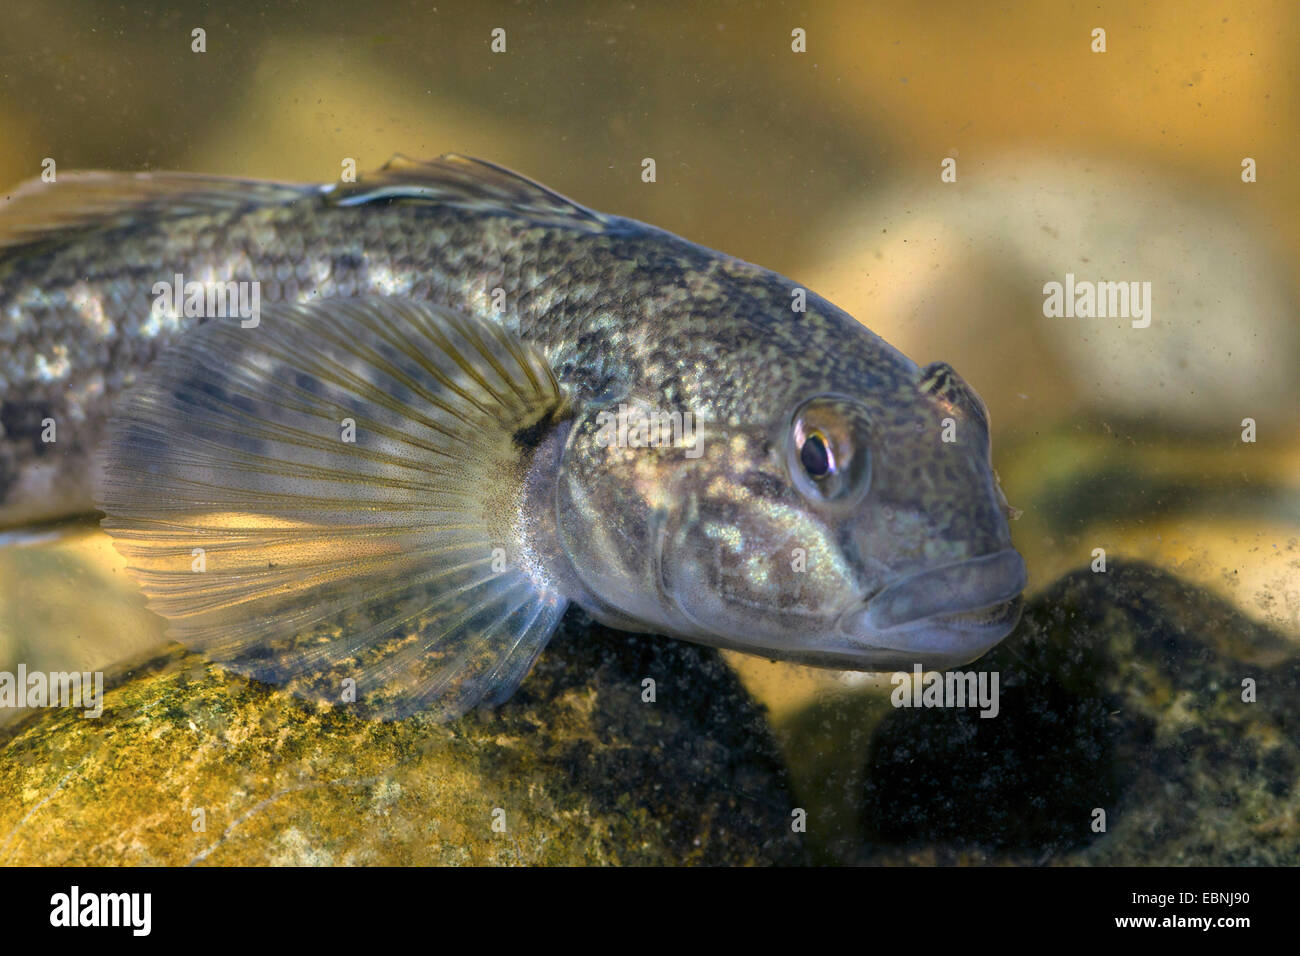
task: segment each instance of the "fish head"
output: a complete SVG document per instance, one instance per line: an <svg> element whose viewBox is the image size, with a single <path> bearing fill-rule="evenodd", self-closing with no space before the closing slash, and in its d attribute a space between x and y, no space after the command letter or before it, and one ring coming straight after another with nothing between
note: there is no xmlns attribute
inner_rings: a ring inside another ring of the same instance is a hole
<svg viewBox="0 0 1300 956"><path fill-rule="evenodd" d="M954 666L976 659L1010 632L1019 619L1027 569L1009 539L1008 506L991 467L988 414L976 393L945 363L917 366L896 353L887 373L839 362L849 373L805 385L797 363L773 376L760 402L696 423L694 452L667 438L659 444L595 440L599 429L590 420L571 444L559 503L569 556L610 623L651 630L774 658L851 670L887 670ZM889 348L873 336L863 347Z"/></svg>
<svg viewBox="0 0 1300 956"><path fill-rule="evenodd" d="M777 416L757 424L734 423L709 431L702 457L675 470L658 550L662 595L704 641L777 658L854 670L895 670L920 665L937 669L971 662L1007 635L1019 620L1026 565L1011 544L1008 507L991 467L988 415L982 402L949 365L936 363L896 382L888 392L838 382L833 390L794 391Z"/></svg>

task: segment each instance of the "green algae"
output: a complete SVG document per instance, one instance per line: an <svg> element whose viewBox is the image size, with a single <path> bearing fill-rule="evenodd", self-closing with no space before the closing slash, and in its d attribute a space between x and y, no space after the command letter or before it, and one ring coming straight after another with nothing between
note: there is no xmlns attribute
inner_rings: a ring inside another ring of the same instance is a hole
<svg viewBox="0 0 1300 956"><path fill-rule="evenodd" d="M27 864L565 864L790 863L803 859L790 825L791 801L762 714L714 652L676 642L609 632L572 618L516 697L497 711L478 711L444 726L419 717L389 723L359 719L342 707L314 706L220 670L174 645L114 675L101 719L85 719L79 711L40 711L9 730L0 765L0 864ZM656 701L643 701L643 679L656 681Z"/></svg>

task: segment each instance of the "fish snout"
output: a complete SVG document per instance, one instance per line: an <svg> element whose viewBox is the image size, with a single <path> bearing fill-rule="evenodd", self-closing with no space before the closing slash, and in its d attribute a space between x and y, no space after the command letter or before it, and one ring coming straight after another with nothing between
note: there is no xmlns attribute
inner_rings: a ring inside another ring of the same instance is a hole
<svg viewBox="0 0 1300 956"><path fill-rule="evenodd" d="M1005 548L981 556L914 572L891 582L861 604L845 612L838 621L839 631L852 640L874 649L880 661L896 663L910 659L938 665L962 663L975 659L1010 633L1019 620L1027 574L1025 563L1015 548Z"/></svg>
<svg viewBox="0 0 1300 956"><path fill-rule="evenodd" d="M885 631L943 615L958 615L1003 604L1020 595L1028 582L1025 562L1015 549L1008 548L990 554L914 573L891 583L871 597L864 608L855 613L875 631Z"/></svg>

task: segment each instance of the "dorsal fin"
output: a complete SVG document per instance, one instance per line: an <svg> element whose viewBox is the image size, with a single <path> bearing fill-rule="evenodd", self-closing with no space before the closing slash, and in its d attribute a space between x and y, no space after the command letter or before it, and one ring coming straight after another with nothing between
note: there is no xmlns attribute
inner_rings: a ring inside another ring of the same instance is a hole
<svg viewBox="0 0 1300 956"><path fill-rule="evenodd" d="M365 176L357 183L340 184L327 190L327 202L342 207L382 201L417 202L451 206L473 211L524 216L540 223L569 226L597 232L608 227L610 218L581 206L538 183L493 163L456 154L448 154L431 161L418 162L398 153L375 173Z"/></svg>
<svg viewBox="0 0 1300 956"><path fill-rule="evenodd" d="M378 171L355 183L324 185L289 183L183 173L121 173L89 171L60 172L55 183L32 179L0 197L0 251L51 240L66 240L85 233L121 227L141 220L169 218L292 202L307 197L322 197L329 205L352 206L381 201L422 202L527 217L537 222L599 231L608 227L611 219L577 204L535 182L490 162L451 154L423 163L397 154Z"/></svg>
<svg viewBox="0 0 1300 956"><path fill-rule="evenodd" d="M321 192L318 185L284 183L185 173L118 173L98 171L73 171L58 174L57 181L48 183L38 179L28 180L6 194L0 194L0 250L127 225L142 219L171 217L284 203Z"/></svg>

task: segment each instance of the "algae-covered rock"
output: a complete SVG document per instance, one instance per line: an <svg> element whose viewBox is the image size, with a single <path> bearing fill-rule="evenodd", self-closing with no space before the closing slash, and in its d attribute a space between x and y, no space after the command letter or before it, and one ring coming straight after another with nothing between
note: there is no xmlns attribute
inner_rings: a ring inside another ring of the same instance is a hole
<svg viewBox="0 0 1300 956"><path fill-rule="evenodd" d="M572 616L513 700L495 711L481 710L444 726L420 717L390 723L362 720L341 707L317 707L232 675L175 646L111 679L102 718L86 719L79 710L44 711L8 730L0 755L0 864L613 864L798 862L802 856L781 769L761 713L714 652L675 641L610 632ZM644 702L643 679L654 679L655 702Z"/></svg>
<svg viewBox="0 0 1300 956"><path fill-rule="evenodd" d="M1297 864L1300 860L1300 668L1292 645L1204 592L1152 567L1113 564L1107 573L1075 572L1058 581L1030 605L1019 629L992 653L965 669L999 674L998 713L985 719L976 708L895 708L884 693L848 695L812 706L783 732L804 737L806 756L794 768L798 780L820 780L826 806L810 812L810 834L832 858L862 862L979 862L1129 864Z"/></svg>

